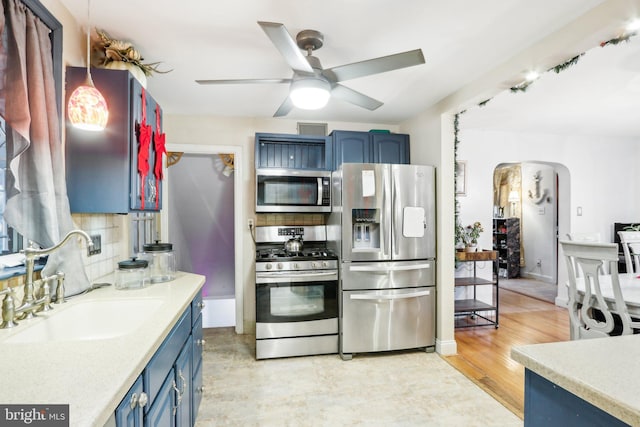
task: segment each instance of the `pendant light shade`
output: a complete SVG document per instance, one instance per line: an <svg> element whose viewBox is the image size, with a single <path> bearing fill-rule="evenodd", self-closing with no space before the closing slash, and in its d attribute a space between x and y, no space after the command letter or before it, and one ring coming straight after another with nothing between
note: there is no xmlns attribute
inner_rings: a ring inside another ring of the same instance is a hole
<svg viewBox="0 0 640 427"><path fill-rule="evenodd" d="M90 73L90 0L88 0L87 47L87 78L85 82L74 90L69 98L67 110L69 120L73 126L83 130L96 131L101 131L105 129L109 115L107 103L103 96L94 85Z"/></svg>
<svg viewBox="0 0 640 427"><path fill-rule="evenodd" d="M331 86L328 81L314 77L299 79L291 82L290 95L291 100L296 107L309 110L315 110L323 108L327 103L330 97L330 92Z"/></svg>
<svg viewBox="0 0 640 427"><path fill-rule="evenodd" d="M74 90L69 99L67 108L68 112L68 117L73 126L83 130L98 131L104 130L108 120L108 110L106 102L101 93L89 81Z"/></svg>

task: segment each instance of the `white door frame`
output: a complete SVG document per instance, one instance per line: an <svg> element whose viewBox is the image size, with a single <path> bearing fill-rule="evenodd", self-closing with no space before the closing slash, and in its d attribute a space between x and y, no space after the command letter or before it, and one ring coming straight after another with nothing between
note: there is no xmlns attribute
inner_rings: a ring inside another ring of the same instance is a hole
<svg viewBox="0 0 640 427"><path fill-rule="evenodd" d="M235 261L234 270L235 280L234 278L236 316L235 327L236 333L240 334L244 333L244 308L242 279L243 275L243 250L242 239L244 203L244 197L241 191L243 179L242 170L240 166L244 163L242 146L208 145L186 144L167 144L165 149L169 152L181 152L191 154L217 155L218 154L234 154L234 213L234 257ZM169 225L168 222L168 216L169 204L165 203L160 213L161 229L162 236L168 236ZM163 184L163 200L168 200L168 186ZM170 178L170 172L164 164L164 178L168 181Z"/></svg>

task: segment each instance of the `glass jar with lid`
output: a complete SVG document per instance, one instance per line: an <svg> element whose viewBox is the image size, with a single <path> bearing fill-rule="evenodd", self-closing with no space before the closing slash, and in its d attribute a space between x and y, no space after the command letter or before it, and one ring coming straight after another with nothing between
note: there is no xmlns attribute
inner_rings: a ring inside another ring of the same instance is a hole
<svg viewBox="0 0 640 427"><path fill-rule="evenodd" d="M118 263L118 268L115 272L115 285L116 289L139 289L148 286L149 282L149 276L148 261L133 257L133 258L119 262Z"/></svg>
<svg viewBox="0 0 640 427"><path fill-rule="evenodd" d="M176 266L175 255L172 243L164 243L157 241L154 243L143 245L143 251L140 255L140 257L149 262L149 273L151 283L157 283L170 281L175 278Z"/></svg>

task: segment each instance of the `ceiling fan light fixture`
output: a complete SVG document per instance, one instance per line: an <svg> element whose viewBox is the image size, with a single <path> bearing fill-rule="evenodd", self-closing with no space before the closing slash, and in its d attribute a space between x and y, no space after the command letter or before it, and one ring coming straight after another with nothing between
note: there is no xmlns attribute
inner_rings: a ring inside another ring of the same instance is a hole
<svg viewBox="0 0 640 427"><path fill-rule="evenodd" d="M314 77L295 80L291 83L290 96L292 103L298 108L309 110L315 110L323 108L329 102L331 86L328 81Z"/></svg>

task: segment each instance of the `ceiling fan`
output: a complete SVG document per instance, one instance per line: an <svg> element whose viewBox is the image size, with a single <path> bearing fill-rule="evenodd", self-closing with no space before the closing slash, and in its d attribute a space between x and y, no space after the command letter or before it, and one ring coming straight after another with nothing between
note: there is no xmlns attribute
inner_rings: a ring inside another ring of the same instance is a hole
<svg viewBox="0 0 640 427"><path fill-rule="evenodd" d="M293 70L293 78L275 79L236 79L214 80L196 80L197 83L205 85L212 84L280 83L290 83L290 94L280 106L273 117L286 116L293 108L316 109L324 107L331 96L370 110L374 110L382 106L382 102L340 84L343 81L417 65L424 64L425 60L421 49L413 50L335 67L327 69L323 69L318 58L312 55L313 51L323 46L324 35L316 30L304 30L298 33L295 40L290 35L283 24L258 21L260 26ZM306 58L300 51L304 49L307 53Z"/></svg>

